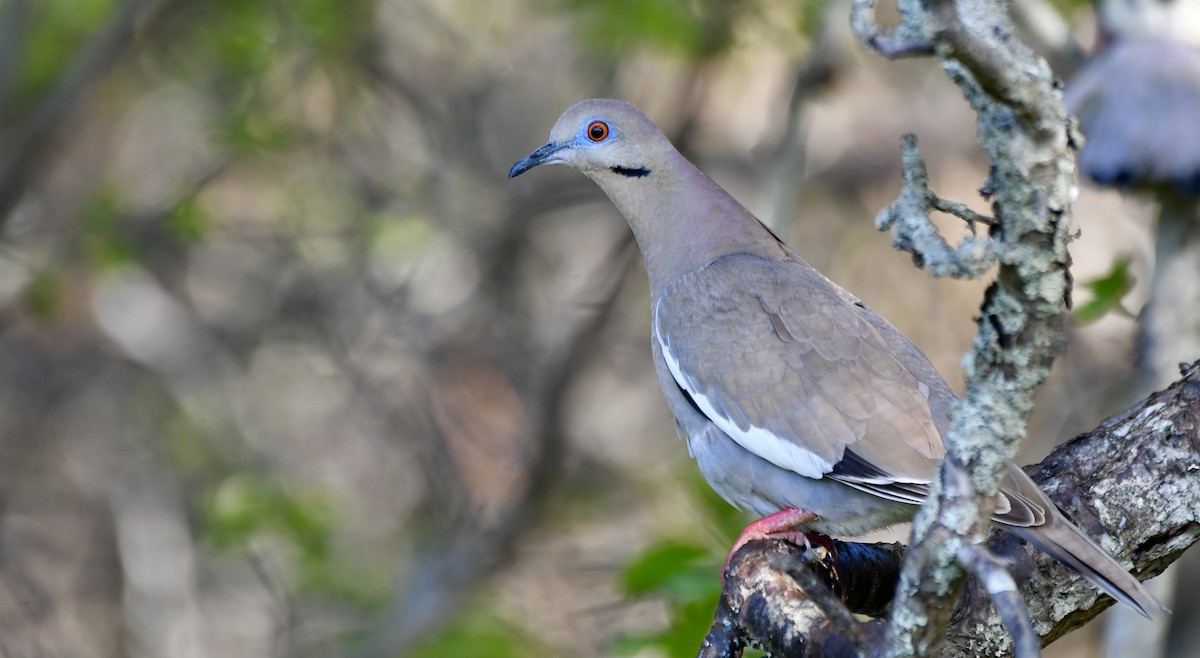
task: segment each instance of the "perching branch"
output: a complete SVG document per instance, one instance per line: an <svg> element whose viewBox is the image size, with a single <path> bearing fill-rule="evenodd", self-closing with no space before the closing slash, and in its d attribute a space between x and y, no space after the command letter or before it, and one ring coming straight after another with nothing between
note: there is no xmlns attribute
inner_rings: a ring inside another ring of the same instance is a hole
<svg viewBox="0 0 1200 658"><path fill-rule="evenodd" d="M803 563L798 563L794 560L781 557L771 561L770 566L793 580L806 595L808 600L815 604L824 618L828 619L838 634L848 640L857 652L865 653L871 645L871 637L866 627L858 621L850 610L835 594L832 586L837 585L839 578L839 572L837 566L827 560L832 557L829 552L819 548L813 548L803 553Z"/></svg>
<svg viewBox="0 0 1200 658"><path fill-rule="evenodd" d="M1174 385L1054 450L1040 465L1026 469L1051 498L1087 532L1143 578L1158 574L1200 538L1200 480L1193 471L1200 459L1200 366L1197 362ZM719 612L700 657L738 657L741 645L760 645L778 656L853 656L853 646L823 614L809 593L817 589L789 578L785 572L810 569L802 549L780 540L749 542L732 560ZM1068 568L1004 530L993 528L988 546L1004 558L1033 624L1022 631L1023 652L1049 643L1090 620L1113 603ZM884 615L907 552L900 545L862 545L834 541L829 568L810 572L819 577L825 596L835 595L854 613L880 618ZM971 544L959 542L955 556L976 577L947 608L955 611L947 629L943 655L951 657L1019 655L981 575L997 574L998 563ZM863 633L876 639L885 621L870 621ZM882 654L878 643L867 655ZM1011 617L1017 609L1008 605Z"/></svg>
<svg viewBox="0 0 1200 658"><path fill-rule="evenodd" d="M879 625L863 625L847 615L853 613L876 617L885 613L895 588L905 551L900 544L857 544L834 540L819 560L809 559L804 548L781 540L758 540L747 543L735 554L726 573L725 588L711 629L699 653L699 658L736 658L747 643L760 647L777 656L857 656L878 642ZM839 609L840 624L831 623L823 610Z"/></svg>

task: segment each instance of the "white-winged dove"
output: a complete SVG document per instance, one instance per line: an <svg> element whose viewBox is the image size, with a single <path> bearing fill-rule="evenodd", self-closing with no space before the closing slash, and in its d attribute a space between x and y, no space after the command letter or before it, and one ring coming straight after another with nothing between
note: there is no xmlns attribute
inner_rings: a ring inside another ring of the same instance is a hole
<svg viewBox="0 0 1200 658"><path fill-rule="evenodd" d="M1101 46L1067 85L1065 101L1069 110L1077 116L1086 140L1078 156L1079 169L1101 185L1127 187L1178 194L1192 199L1200 195L1200 56L1200 0L1102 0L1097 3Z"/></svg>
<svg viewBox="0 0 1200 658"><path fill-rule="evenodd" d="M1176 41L1140 38L1118 40L1087 62L1067 87L1065 99L1069 110L1078 116L1086 140L1078 158L1080 170L1101 185L1163 190L1190 197L1200 197L1200 46Z"/></svg>
<svg viewBox="0 0 1200 658"><path fill-rule="evenodd" d="M651 290L653 359L664 395L706 480L728 503L766 517L748 526L734 549L750 538L782 534L800 528L826 534L856 535L909 520L925 497L944 450L942 434L948 429L956 397L922 352L888 322L811 267L731 196L678 153L656 126L632 105L614 100L585 100L566 110L550 133L550 141L510 168L510 179L542 164L568 164L598 184L628 220L645 261ZM1118 600L1145 614L1161 607L1130 574L1071 523L1020 468L1012 464L997 500L993 519L1041 548Z"/></svg>

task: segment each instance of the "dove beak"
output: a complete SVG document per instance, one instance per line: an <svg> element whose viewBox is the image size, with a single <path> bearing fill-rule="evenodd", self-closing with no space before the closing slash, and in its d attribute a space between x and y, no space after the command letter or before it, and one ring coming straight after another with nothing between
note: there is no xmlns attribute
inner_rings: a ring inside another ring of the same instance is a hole
<svg viewBox="0 0 1200 658"><path fill-rule="evenodd" d="M559 163L563 161L556 156L569 145L565 144L558 144L551 142L537 149L524 158L514 164L510 170L508 176L511 179L539 165Z"/></svg>

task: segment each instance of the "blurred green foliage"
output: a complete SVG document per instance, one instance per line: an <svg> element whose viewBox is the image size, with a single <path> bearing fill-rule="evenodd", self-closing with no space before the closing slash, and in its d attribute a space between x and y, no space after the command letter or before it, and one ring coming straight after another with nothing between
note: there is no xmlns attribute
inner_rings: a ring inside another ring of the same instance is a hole
<svg viewBox="0 0 1200 658"><path fill-rule="evenodd" d="M195 195L188 195L177 200L166 216L166 226L173 235L187 242L198 242L206 235L210 219L208 214L198 201Z"/></svg>
<svg viewBox="0 0 1200 658"><path fill-rule="evenodd" d="M292 3L278 0L223 0L211 4L204 13L204 20L186 42L175 47L175 73L209 85L223 98L218 140L237 153L245 155L265 151L277 151L303 145L309 137L301 126L295 105L280 102L278 74L282 68L299 71L302 79L314 74L336 73L355 63L356 48L371 42L369 20L375 0L300 0Z"/></svg>
<svg viewBox="0 0 1200 658"><path fill-rule="evenodd" d="M120 190L109 186L102 186L94 194L83 211L81 219L81 232L82 250L90 264L100 267L115 266L137 261L137 249L130 237L120 205Z"/></svg>
<svg viewBox="0 0 1200 658"><path fill-rule="evenodd" d="M326 0L294 0L286 5L293 14L297 26L325 61L336 61L353 54L354 49L367 42L363 38L365 31L369 29L374 0L348 0L337 2Z"/></svg>
<svg viewBox="0 0 1200 658"><path fill-rule="evenodd" d="M1117 259L1106 274L1081 284L1092 293L1092 298L1075 308L1073 318L1078 324L1086 324L1097 320L1110 312L1117 312L1128 317L1134 317L1132 313L1123 306L1123 300L1132 289L1136 281L1129 270L1131 260L1127 255Z"/></svg>
<svg viewBox="0 0 1200 658"><path fill-rule="evenodd" d="M706 24L704 16L712 13L699 5L714 4L710 2L691 2L687 0L611 0L607 2L593 2L586 0L563 0L567 8L576 14L581 32L590 44L599 51L620 52L631 48L646 47L674 51L691 56L699 55L706 46Z"/></svg>
<svg viewBox="0 0 1200 658"><path fill-rule="evenodd" d="M281 45L280 25L270 3L251 0L242 2L226 0L214 4L213 10L200 36L200 43L209 44L210 53L226 73L243 78L252 78L261 74L271 64L272 56Z"/></svg>
<svg viewBox="0 0 1200 658"><path fill-rule="evenodd" d="M801 3L798 18L800 30L811 40L815 40L818 36L819 31L825 26L825 17L830 4L831 0L808 0Z"/></svg>
<svg viewBox="0 0 1200 658"><path fill-rule="evenodd" d="M720 561L710 546L676 539L668 539L652 545L635 558L625 569L622 585L627 598L660 598L666 602L671 620L667 628L658 631L621 638L615 649L625 656L652 647L672 658L680 658L694 655L712 623L721 590Z"/></svg>
<svg viewBox="0 0 1200 658"><path fill-rule="evenodd" d="M115 0L48 0L34 3L35 16L31 23L33 27L25 37L25 51L16 77L13 104L18 110L28 107L57 82L69 64L73 62L84 42L98 29L107 22L114 9Z"/></svg>
<svg viewBox="0 0 1200 658"><path fill-rule="evenodd" d="M281 61L281 55L299 56L306 65L327 69L346 64L359 47L370 42L371 17L376 0L298 0L291 2L283 0L219 0L205 5L204 20L185 45L189 53L193 51L202 56L184 61L186 69L197 72L216 71L240 83L268 83L262 76ZM209 65L213 62L219 64L215 69Z"/></svg>
<svg viewBox="0 0 1200 658"><path fill-rule="evenodd" d="M669 622L661 629L618 637L611 650L618 655L628 655L648 651L666 658L693 658L712 623L722 586L720 570L729 546L747 522L746 515L722 500L687 463L689 470L684 478L705 530L702 537L670 537L651 544L629 561L620 574L619 590L627 601L660 601L666 604ZM482 596L435 637L415 650L412 655L434 658L468 656L484 656L500 658L522 658L547 655L546 650L533 636L494 613ZM749 649L743 654L747 658L763 656L762 652Z"/></svg>
<svg viewBox="0 0 1200 658"><path fill-rule="evenodd" d="M674 538L665 539L647 547L626 566L622 575L621 589L629 599L659 599L666 603L671 621L666 628L652 632L626 636L618 639L616 651L626 656L652 647L668 658L690 658L694 656L712 624L722 588L721 568L729 547L746 524L746 516L721 499L697 474L690 478L690 490L703 518L713 523L708 541ZM746 650L745 657L762 656L761 652Z"/></svg>
<svg viewBox="0 0 1200 658"><path fill-rule="evenodd" d="M547 649L541 646L534 638L517 627L481 609L472 609L462 614L451 624L429 641L412 651L412 655L428 658L460 658L470 656L485 656L489 658L533 658L547 655Z"/></svg>
<svg viewBox="0 0 1200 658"><path fill-rule="evenodd" d="M1066 17L1070 17L1073 13L1095 3L1091 0L1049 0L1049 4L1055 8Z"/></svg>
<svg viewBox="0 0 1200 658"><path fill-rule="evenodd" d="M220 135L223 144L242 155L281 150L304 143L304 132L286 117L274 116L263 111L262 107L251 107L232 111L223 117Z"/></svg>
<svg viewBox="0 0 1200 658"><path fill-rule="evenodd" d="M745 1L703 0L611 0L607 2L592 2L588 0L561 0L566 8L575 15L582 36L594 52L602 55L613 56L642 48L676 53L691 59L700 59L720 53L732 43L733 15L753 4Z"/></svg>
<svg viewBox="0 0 1200 658"><path fill-rule="evenodd" d="M370 572L366 565L346 560L335 551L333 541L338 530L333 507L324 495L311 491L297 493L286 490L278 483L258 476L240 474L227 477L207 500L202 511L202 537L215 548L224 551L247 550L254 539L268 538L282 544L292 555L298 580L294 585L300 593L326 596L367 609L377 608L388 596L387 579Z"/></svg>
<svg viewBox="0 0 1200 658"><path fill-rule="evenodd" d="M34 317L44 321L50 321L58 318L65 302L63 275L58 268L48 267L42 267L36 271L24 288L21 295L23 306L30 311Z"/></svg>
<svg viewBox="0 0 1200 658"><path fill-rule="evenodd" d="M615 58L628 55L631 50L644 49L675 54L697 61L720 55L735 44L735 28L750 23L771 27L768 32L784 31L789 37L802 35L813 41L827 24L825 18L831 3L827 0L809 0L786 7L760 0L613 0L601 3L584 0L558 0L575 18L581 35L592 51L602 56Z"/></svg>

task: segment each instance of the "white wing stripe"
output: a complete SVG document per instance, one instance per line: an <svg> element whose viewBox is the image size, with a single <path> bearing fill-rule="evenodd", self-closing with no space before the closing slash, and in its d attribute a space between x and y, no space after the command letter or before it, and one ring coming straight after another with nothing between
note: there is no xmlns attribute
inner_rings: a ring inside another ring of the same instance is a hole
<svg viewBox="0 0 1200 658"><path fill-rule="evenodd" d="M712 401L701 392L682 371L667 342L658 330L656 317L655 335L668 368L676 382L688 392L701 410L715 425L745 449L775 465L813 479L820 479L834 468L832 464L794 442L785 439L764 428L752 426L743 429L718 411Z"/></svg>

